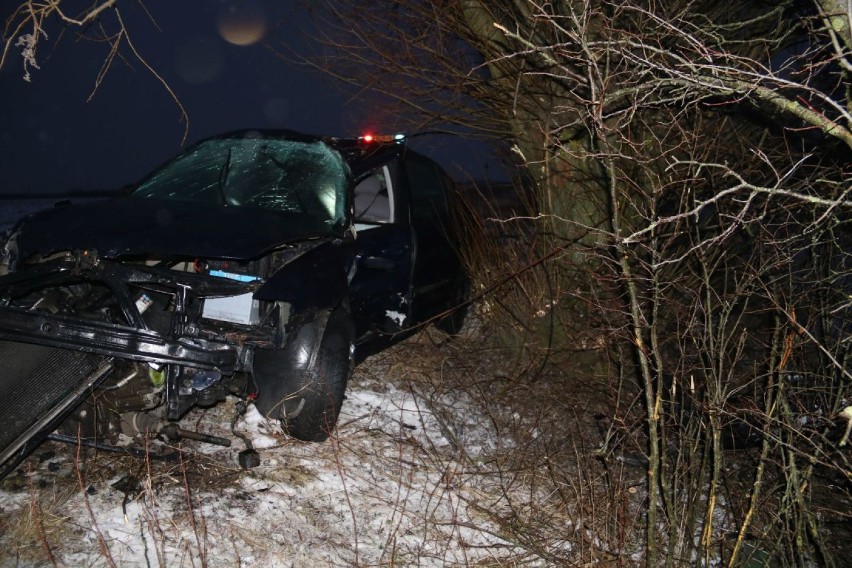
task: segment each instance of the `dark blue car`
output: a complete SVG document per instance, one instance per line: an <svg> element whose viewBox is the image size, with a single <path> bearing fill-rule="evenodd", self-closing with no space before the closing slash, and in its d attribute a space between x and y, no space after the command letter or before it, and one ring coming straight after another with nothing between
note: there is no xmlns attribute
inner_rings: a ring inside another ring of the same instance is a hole
<svg viewBox="0 0 852 568"><path fill-rule="evenodd" d="M310 136L287 131L239 131L201 141L155 171L124 196L45 210L21 221L4 244L0 272L0 397L6 409L0 441L0 467L8 471L57 426L96 440L148 431L189 434L171 425L193 405L212 405L231 394L253 398L261 413L282 420L290 434L302 440L323 441L334 428L352 367L363 358L413 333L423 323L433 321L452 334L461 327L468 288L450 221L453 183L436 163L411 150L399 139L376 141Z"/></svg>

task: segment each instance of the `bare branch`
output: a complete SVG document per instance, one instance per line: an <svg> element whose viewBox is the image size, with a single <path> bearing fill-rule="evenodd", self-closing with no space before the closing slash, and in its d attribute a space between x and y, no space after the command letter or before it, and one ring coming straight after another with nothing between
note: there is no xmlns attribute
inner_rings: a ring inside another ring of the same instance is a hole
<svg viewBox="0 0 852 568"><path fill-rule="evenodd" d="M184 124L183 141L187 139L189 126L188 113L172 88L136 49L115 0L97 0L78 16L71 16L62 8L69 4L63 0L25 0L19 4L6 22L4 31L6 39L3 51L0 57L0 69L6 63L10 50L15 47L21 47L24 71L23 80L32 81L30 69L39 69L37 58L37 48L41 41L49 38L45 30L52 17L65 26L70 26L84 30L97 21L101 22L109 9L115 17L113 33L104 33L104 38L97 38L109 44L109 50L95 79L92 91L87 100L91 100L99 88L115 57L119 55L122 44L126 44L137 61L141 63L163 87L176 104L180 113L180 119Z"/></svg>

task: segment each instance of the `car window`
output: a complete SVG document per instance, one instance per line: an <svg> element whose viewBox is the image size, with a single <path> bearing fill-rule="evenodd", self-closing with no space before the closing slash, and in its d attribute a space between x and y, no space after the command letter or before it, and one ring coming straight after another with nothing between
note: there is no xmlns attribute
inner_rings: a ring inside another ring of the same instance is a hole
<svg viewBox="0 0 852 568"><path fill-rule="evenodd" d="M345 223L346 205L347 170L339 154L322 142L307 142L277 139L237 138L225 138L204 141L190 149L146 179L134 192L135 197L218 204L236 207L254 207L306 215L324 224L335 225Z"/></svg>
<svg viewBox="0 0 852 568"><path fill-rule="evenodd" d="M361 223L389 223L394 221L394 207L395 203L389 167L385 166L374 171L358 182L354 190L354 207L355 221Z"/></svg>

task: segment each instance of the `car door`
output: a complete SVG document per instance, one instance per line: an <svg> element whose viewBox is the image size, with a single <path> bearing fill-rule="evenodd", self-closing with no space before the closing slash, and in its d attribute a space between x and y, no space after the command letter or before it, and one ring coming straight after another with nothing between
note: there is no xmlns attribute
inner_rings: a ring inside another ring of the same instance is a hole
<svg viewBox="0 0 852 568"><path fill-rule="evenodd" d="M409 151L405 159L405 175L409 191L411 224L413 229L414 263L412 275L411 318L417 322L423 321L456 305L460 297L464 274L457 250L451 239L451 228L447 197L447 189L452 183L443 171L432 161Z"/></svg>
<svg viewBox="0 0 852 568"><path fill-rule="evenodd" d="M379 335L391 336L405 330L409 323L413 242L403 197L399 189L397 161L392 161L375 169L356 180L353 200L357 252L350 284L350 302L355 322L357 336L363 340Z"/></svg>

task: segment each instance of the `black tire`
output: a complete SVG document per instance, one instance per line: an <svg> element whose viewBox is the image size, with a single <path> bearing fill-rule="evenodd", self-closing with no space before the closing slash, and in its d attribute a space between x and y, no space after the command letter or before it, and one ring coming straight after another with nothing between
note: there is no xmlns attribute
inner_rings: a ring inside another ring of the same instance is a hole
<svg viewBox="0 0 852 568"><path fill-rule="evenodd" d="M273 418L279 418L288 434L295 438L306 441L324 442L335 428L344 397L346 386L352 371L351 347L353 334L350 315L342 308L338 308L326 318L319 318L293 333L287 346L281 350L262 350L255 354L254 374L259 390L256 404L263 414ZM316 350L317 339L320 346Z"/></svg>
<svg viewBox="0 0 852 568"><path fill-rule="evenodd" d="M462 330L468 311L467 306L457 308L447 315L439 319L435 322L435 326L442 331L452 336L457 335Z"/></svg>
<svg viewBox="0 0 852 568"><path fill-rule="evenodd" d="M470 294L470 285L469 281L466 277L459 287L455 301L455 309L447 315L435 321L435 327L451 336L459 334L463 327L468 313L469 305L467 304Z"/></svg>

